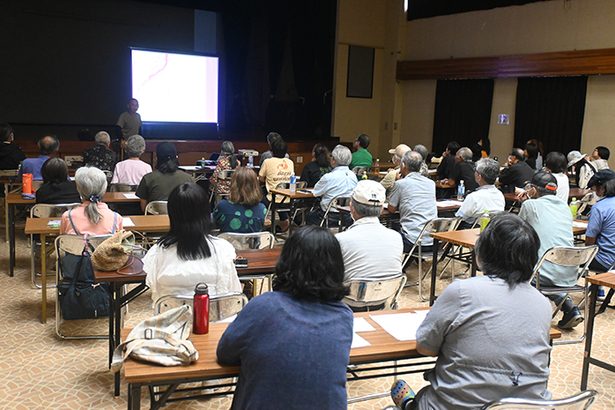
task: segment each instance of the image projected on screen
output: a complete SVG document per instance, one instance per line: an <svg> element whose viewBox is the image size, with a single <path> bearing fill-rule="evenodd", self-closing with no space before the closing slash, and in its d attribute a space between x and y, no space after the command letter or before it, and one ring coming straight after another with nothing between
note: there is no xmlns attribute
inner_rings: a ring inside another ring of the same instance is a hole
<svg viewBox="0 0 615 410"><path fill-rule="evenodd" d="M150 122L218 123L218 58L209 56L181 54L133 49L131 53L132 67L132 96L139 101L139 112L143 121Z"/></svg>

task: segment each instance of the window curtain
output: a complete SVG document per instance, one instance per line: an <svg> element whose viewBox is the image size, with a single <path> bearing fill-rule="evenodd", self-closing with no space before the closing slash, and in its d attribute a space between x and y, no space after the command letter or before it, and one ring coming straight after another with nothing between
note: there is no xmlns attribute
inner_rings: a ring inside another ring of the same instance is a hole
<svg viewBox="0 0 615 410"><path fill-rule="evenodd" d="M492 104L494 83L492 79L481 79L477 80L437 80L432 151L439 153L443 152L448 142L456 141L462 146L472 147L480 138L488 137Z"/></svg>
<svg viewBox="0 0 615 410"><path fill-rule="evenodd" d="M584 117L587 83L587 76L578 77L522 78L518 80L516 103L515 133L514 142L515 147L524 148L527 141L535 138L543 143L545 152L558 151L565 154L574 149L579 149L581 141L581 136Z"/></svg>

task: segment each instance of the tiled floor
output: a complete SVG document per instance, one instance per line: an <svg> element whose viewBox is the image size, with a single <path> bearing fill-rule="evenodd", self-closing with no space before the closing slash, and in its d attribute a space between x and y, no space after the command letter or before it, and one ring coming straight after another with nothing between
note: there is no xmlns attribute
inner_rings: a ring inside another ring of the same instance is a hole
<svg viewBox="0 0 615 410"><path fill-rule="evenodd" d="M54 290L50 291L48 307L50 314L49 322L44 325L39 322L40 300L40 290L33 289L29 282L29 250L21 234L18 239L17 267L14 279L6 275L8 245L1 246L0 259L0 287L2 294L0 301L0 373L3 381L0 385L0 409L77 409L86 408L103 409L126 408L126 387L122 385L122 395L115 399L112 394L112 376L107 369L107 342L102 340L86 341L61 341L55 336L53 310ZM550 381L549 386L555 398L575 393L579 390L582 355L582 344L557 346L553 349ZM615 364L615 354L611 337L615 337L615 310L610 310L596 319L596 334L594 340L594 350L600 358ZM593 368L590 374L589 386L600 393L594 409L615 410L615 374ZM392 379L374 380L348 383L349 398L388 390ZM165 407L171 409L218 409L229 408L230 398L219 398L206 401L171 404ZM134 324L150 311L150 294L146 294L130 305L127 324ZM349 405L350 409L380 409L390 404L390 399L386 398ZM416 286L403 291L401 306L419 306ZM420 375L414 375L405 378L417 390L425 383ZM101 322L100 326L103 330L107 322ZM410 280L417 280L415 271Z"/></svg>

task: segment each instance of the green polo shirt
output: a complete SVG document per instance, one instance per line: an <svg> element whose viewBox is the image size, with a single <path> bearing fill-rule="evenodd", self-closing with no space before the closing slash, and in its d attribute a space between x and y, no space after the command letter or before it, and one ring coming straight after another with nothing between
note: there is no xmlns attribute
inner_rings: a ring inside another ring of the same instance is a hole
<svg viewBox="0 0 615 410"><path fill-rule="evenodd" d="M352 160L350 165L350 169L353 169L355 167L372 167L372 162L373 162L371 153L366 149L361 147L356 151L352 154Z"/></svg>

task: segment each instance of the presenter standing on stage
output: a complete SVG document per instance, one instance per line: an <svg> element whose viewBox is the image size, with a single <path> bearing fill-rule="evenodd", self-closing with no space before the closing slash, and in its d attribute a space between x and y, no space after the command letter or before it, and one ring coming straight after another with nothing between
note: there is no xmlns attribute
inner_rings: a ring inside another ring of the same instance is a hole
<svg viewBox="0 0 615 410"><path fill-rule="evenodd" d="M127 107L128 111L124 112L120 115L118 119L117 124L121 129L123 141L131 136L134 135L140 134L140 128L142 124L140 114L136 113L139 107L138 99L132 98L128 101Z"/></svg>

